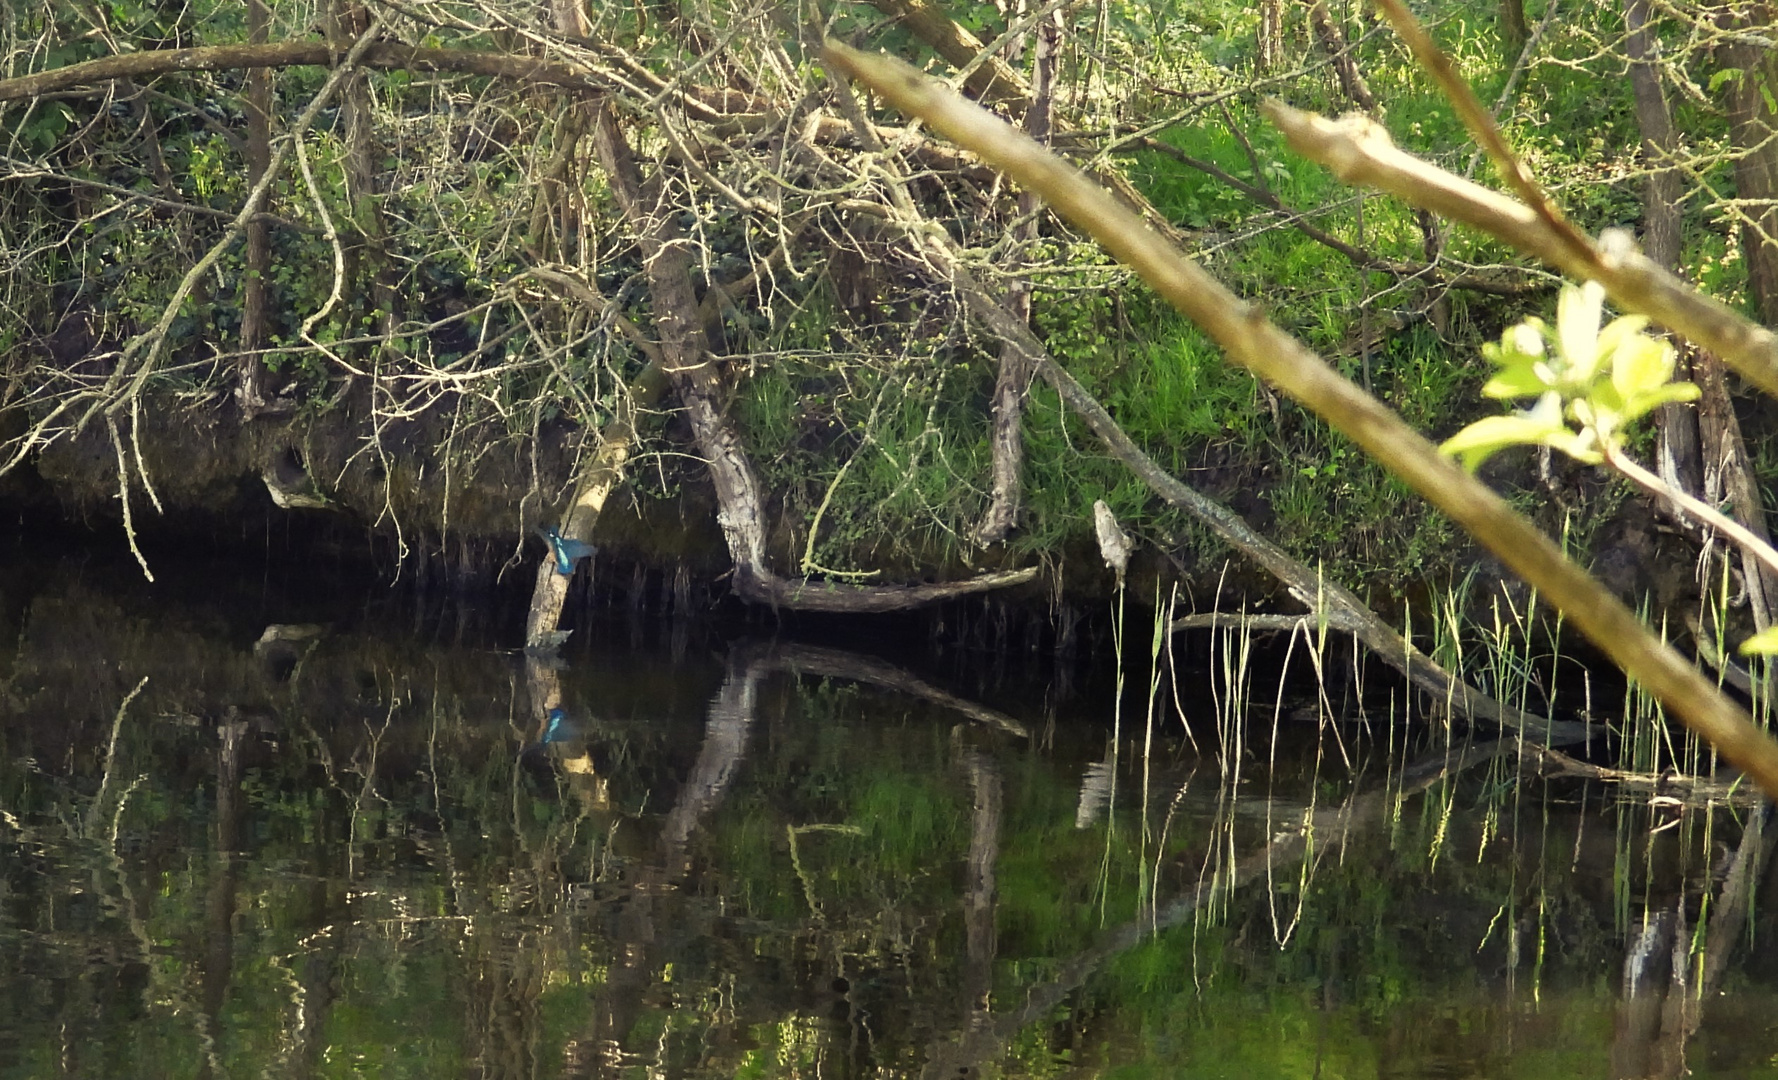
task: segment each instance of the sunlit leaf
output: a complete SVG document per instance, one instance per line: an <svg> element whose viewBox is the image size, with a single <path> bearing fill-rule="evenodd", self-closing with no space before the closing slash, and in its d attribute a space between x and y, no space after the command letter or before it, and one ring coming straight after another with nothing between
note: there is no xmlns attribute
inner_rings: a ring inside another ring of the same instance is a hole
<svg viewBox="0 0 1778 1080"><path fill-rule="evenodd" d="M1542 361L1526 357L1504 365L1481 389L1485 396L1498 399L1509 399L1535 396L1550 390L1549 369Z"/></svg>
<svg viewBox="0 0 1778 1080"><path fill-rule="evenodd" d="M1599 357L1598 346L1600 320L1603 312L1604 288L1596 282L1588 282L1580 287L1565 286L1558 300L1557 335L1562 355L1567 364L1570 377L1575 381L1583 384L1591 380L1596 370Z"/></svg>
<svg viewBox="0 0 1778 1080"><path fill-rule="evenodd" d="M1778 626L1769 627L1743 642L1738 649L1742 655L1767 655L1778 654Z"/></svg>
<svg viewBox="0 0 1778 1080"><path fill-rule="evenodd" d="M1664 385L1671 379L1675 369L1676 355L1671 345L1639 333L1634 333L1616 340L1611 359L1611 383L1626 400ZM1626 320L1618 320L1613 327Z"/></svg>
<svg viewBox="0 0 1778 1080"><path fill-rule="evenodd" d="M1696 400L1700 395L1699 387L1689 382L1667 384L1636 395L1626 400L1622 407L1622 422L1630 423L1663 404L1671 402L1686 402Z"/></svg>
<svg viewBox="0 0 1778 1080"><path fill-rule="evenodd" d="M1488 417L1470 424L1440 446L1440 453L1459 458L1465 468L1474 471L1489 457L1506 448L1523 445L1558 445L1572 442L1574 436L1562 421L1560 399L1553 393L1547 393L1532 410L1502 416Z"/></svg>

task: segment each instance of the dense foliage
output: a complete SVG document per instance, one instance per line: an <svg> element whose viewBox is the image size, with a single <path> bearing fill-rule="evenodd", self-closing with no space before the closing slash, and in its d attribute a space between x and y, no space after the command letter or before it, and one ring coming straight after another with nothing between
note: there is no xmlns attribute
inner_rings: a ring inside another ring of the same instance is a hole
<svg viewBox="0 0 1778 1080"><path fill-rule="evenodd" d="M922 4L541 6L487 1L372 7L387 42L539 59L577 73L579 89L555 79L444 73L373 56L297 131L329 69L301 64L264 68L268 130L255 134L254 76L235 66L108 81L4 102L0 183L6 467L29 468L86 443L98 474L138 503L196 465L154 447L169 416L196 414L223 430L309 432L303 453L337 502L431 544L452 528L508 535L566 497L571 466L640 370L661 302L596 157L589 96L614 113L647 170L653 215L667 215L691 251L698 315L733 399L726 407L774 502L773 548L803 572L839 575L973 561L991 492L991 399L999 350L907 235L936 225L996 290L1027 292L1037 334L1162 464L1232 505L1299 556L1335 565L1349 580L1419 571L1451 554L1455 536L1324 426L1240 372L1102 255L986 173L886 112L862 130L811 49L822 34L892 51L949 75L933 20L994 47L967 83L1019 121L1034 104L1050 112L1053 142L1078 160L1125 176L1198 258L1434 436L1448 436L1481 409L1482 342L1554 301L1554 280L1484 238L1442 225L1388 198L1358 194L1286 152L1254 108L1264 94L1325 111L1371 108L1403 146L1463 172L1477 161L1449 108L1370 13L1356 6L1159 2L1033 7ZM1640 220L1649 165L1625 68L1624 12L1609 6L1527 14L1509 0L1499 10L1433 2L1421 12L1583 229ZM1740 257L1759 210L1738 196L1731 97L1763 80L1763 65L1728 66L1730 12L1680 6L1653 23L1683 178L1681 268L1720 296L1757 308ZM342 57L367 13L337 0L237 4L52 4L10 12L0 44L11 77L149 49L324 39ZM1025 401L1022 507L1012 553L1056 558L1087 543L1095 498L1188 571L1219 550L1106 457L1040 384ZM667 495L692 478L679 428L646 424L636 491ZM1615 503L1560 467L1541 482L1588 525ZM230 230L270 150L294 132L259 219ZM1054 87L1020 95L981 78L994 70L1034 77L1048 47ZM223 252L164 320L175 284L219 240ZM591 305L539 271L578 279L604 299ZM1498 469L1502 481L1537 484L1522 458ZM262 435L218 467L225 471L264 452Z"/></svg>

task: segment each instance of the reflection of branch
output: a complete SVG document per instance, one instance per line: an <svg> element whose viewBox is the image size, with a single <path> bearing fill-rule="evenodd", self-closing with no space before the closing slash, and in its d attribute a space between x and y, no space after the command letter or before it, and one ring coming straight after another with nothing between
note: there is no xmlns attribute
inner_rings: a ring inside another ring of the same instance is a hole
<svg viewBox="0 0 1778 1080"><path fill-rule="evenodd" d="M1339 807L1316 812L1298 829L1278 836L1260 850L1238 861L1227 873L1204 882L1169 903L1103 934L1095 944L1064 962L1058 978L1027 990L1023 1006L964 1034L958 1042L934 1044L922 1075L933 1078L965 1075L973 1065L994 1056L1026 1026L1046 1016L1110 959L1152 937L1161 929L1182 925L1213 899L1265 877L1272 870L1309 852L1311 842L1318 851L1344 842L1360 829L1377 821L1400 800L1473 767L1515 752L1524 744L1517 738L1503 738L1458 752L1434 754L1405 768L1394 782L1362 795L1355 794Z"/></svg>
<svg viewBox="0 0 1778 1080"><path fill-rule="evenodd" d="M759 682L768 667L743 651L731 660L728 675L708 710L705 736L700 752L662 829L662 863L675 878L681 873L684 846L700 820L721 801L742 758L747 734L753 721Z"/></svg>
<svg viewBox="0 0 1778 1080"><path fill-rule="evenodd" d="M1767 803L1751 814L1710 910L1704 930L1701 965L1694 966L1692 950L1697 942L1685 927L1686 899L1682 894L1673 910L1646 913L1640 933L1631 941L1625 963L1622 995L1618 1008L1611 1054L1612 1076L1671 1079L1688 1075L1685 1049L1704 1019L1704 1003L1715 998L1738 939L1746 933L1750 901L1778 837L1770 834L1771 808Z"/></svg>
<svg viewBox="0 0 1778 1080"><path fill-rule="evenodd" d="M797 674L850 679L898 691L955 711L972 720L999 728L1021 738L1029 734L1024 725L1009 715L954 695L884 660L838 649L791 643L771 645L764 657L773 669Z"/></svg>
<svg viewBox="0 0 1778 1080"><path fill-rule="evenodd" d="M93 837L93 821L103 807L112 781L113 769L116 758L118 739L125 716L130 705L143 690L150 679L145 675L125 697L116 711L101 776L100 786L87 812L80 832L89 839Z"/></svg>
<svg viewBox="0 0 1778 1080"><path fill-rule="evenodd" d="M1722 805L1757 805L1764 800L1757 788L1737 780L1731 781L1674 773L1641 773L1595 765L1554 749L1527 746L1527 752L1540 760L1545 775L1578 777L1616 784L1624 790L1648 793L1650 797L1666 803L1693 806Z"/></svg>

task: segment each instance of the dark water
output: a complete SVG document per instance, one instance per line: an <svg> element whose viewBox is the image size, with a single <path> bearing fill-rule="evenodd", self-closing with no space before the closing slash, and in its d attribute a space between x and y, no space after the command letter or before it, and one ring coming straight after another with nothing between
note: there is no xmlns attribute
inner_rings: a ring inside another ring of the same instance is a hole
<svg viewBox="0 0 1778 1080"><path fill-rule="evenodd" d="M1446 1077L1778 1074L1778 977L1755 811L1620 796L1523 772L1512 747L1454 744L1422 721L1390 727L1387 708L1325 724L1293 693L1272 736L1274 671L1255 677L1246 732L1217 731L1230 696L1205 673L1182 674L1176 694L1195 724L1196 751L1170 714L1148 732L1138 672L1121 718L1102 679L1062 680L1044 665L926 652L926 660L788 641L722 639L706 627L615 622L590 626L556 669L498 650L502 619L384 600L351 606L224 567L151 589L123 572L64 562L0 570L0 1076L551 1076L838 1077L943 1076ZM1650 912L1669 921L1632 998L1624 990L1625 958ZM1730 881L1752 883L1753 903L1726 927L1709 922Z"/></svg>

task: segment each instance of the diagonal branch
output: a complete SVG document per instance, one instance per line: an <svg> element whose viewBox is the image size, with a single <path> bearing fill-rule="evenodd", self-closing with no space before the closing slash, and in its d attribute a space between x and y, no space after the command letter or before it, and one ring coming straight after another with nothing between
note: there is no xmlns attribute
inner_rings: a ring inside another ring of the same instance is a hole
<svg viewBox="0 0 1778 1080"><path fill-rule="evenodd" d="M1778 396L1778 335L1740 316L1723 303L1698 292L1635 250L1628 233L1612 229L1578 249L1527 205L1438 168L1395 147L1385 130L1365 117L1349 116L1336 121L1270 100L1264 109L1294 151L1325 165L1343 182L1380 188L1416 205L1482 230L1580 280L1597 280L1620 307L1641 313L1712 352L1766 392Z"/></svg>
<svg viewBox="0 0 1778 1080"><path fill-rule="evenodd" d="M1778 797L1778 743L1672 649L1651 635L1637 617L1492 490L1445 458L1392 410L1335 372L1325 362L1183 256L1083 174L975 105L956 97L897 60L866 54L829 42L826 58L894 102L1044 196L1052 209L1084 229L1220 343L1231 358L1305 404L1437 506L1562 608L1600 649L1768 792Z"/></svg>

